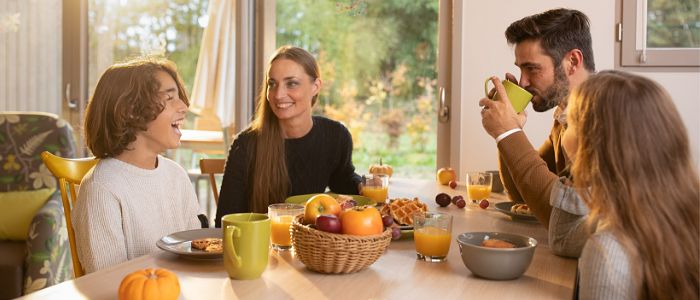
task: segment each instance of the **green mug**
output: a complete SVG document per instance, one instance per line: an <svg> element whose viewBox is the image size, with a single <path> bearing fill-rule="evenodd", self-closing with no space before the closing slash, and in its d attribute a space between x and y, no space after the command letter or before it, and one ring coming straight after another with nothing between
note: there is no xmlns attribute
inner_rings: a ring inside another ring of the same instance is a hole
<svg viewBox="0 0 700 300"><path fill-rule="evenodd" d="M228 214L222 217L224 260L225 268L230 278L243 280L259 278L267 266L269 254L271 225L271 221L266 214L251 213Z"/></svg>
<svg viewBox="0 0 700 300"><path fill-rule="evenodd" d="M526 90L518 85L505 79L502 83L506 91L506 93L516 113L522 112L527 106L530 101L533 97L531 93ZM485 80L485 94L488 98L488 88L489 82L492 82L490 77ZM498 100L499 98L496 92L492 100Z"/></svg>

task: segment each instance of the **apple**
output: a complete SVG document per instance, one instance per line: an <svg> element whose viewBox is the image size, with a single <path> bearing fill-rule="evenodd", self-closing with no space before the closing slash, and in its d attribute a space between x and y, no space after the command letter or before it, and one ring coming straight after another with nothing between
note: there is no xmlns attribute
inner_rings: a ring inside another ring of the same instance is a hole
<svg viewBox="0 0 700 300"><path fill-rule="evenodd" d="M321 214L316 220L315 224L317 229L326 232L332 233L336 233L340 234L342 231L342 227L340 219L336 215L328 214Z"/></svg>
<svg viewBox="0 0 700 300"><path fill-rule="evenodd" d="M453 168L448 167L446 168L441 168L437 170L437 180L440 184L444 185L448 185L450 181L456 181L456 173Z"/></svg>
<svg viewBox="0 0 700 300"><path fill-rule="evenodd" d="M305 224L315 224L318 217L323 214L332 214L337 216L341 211L341 207L335 199L329 195L325 194L318 194L308 199L305 206L304 220Z"/></svg>

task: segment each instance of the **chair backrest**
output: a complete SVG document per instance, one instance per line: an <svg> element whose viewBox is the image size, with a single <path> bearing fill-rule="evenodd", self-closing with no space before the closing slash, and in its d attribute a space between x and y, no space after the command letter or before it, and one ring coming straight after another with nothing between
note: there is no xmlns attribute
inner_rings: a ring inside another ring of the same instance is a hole
<svg viewBox="0 0 700 300"><path fill-rule="evenodd" d="M200 159L200 162L199 162L201 174L208 174L216 205L218 206L219 192L216 182L215 178L215 174L223 174L225 165L225 159Z"/></svg>
<svg viewBox="0 0 700 300"><path fill-rule="evenodd" d="M88 171L95 166L99 159L93 158L63 158L55 155L45 150L41 155L42 160L52 174L58 179L66 221L66 225L68 233L75 278L84 275L84 271L78 258L76 246L74 230L72 224L71 211L77 197L75 186L80 184L81 180Z"/></svg>

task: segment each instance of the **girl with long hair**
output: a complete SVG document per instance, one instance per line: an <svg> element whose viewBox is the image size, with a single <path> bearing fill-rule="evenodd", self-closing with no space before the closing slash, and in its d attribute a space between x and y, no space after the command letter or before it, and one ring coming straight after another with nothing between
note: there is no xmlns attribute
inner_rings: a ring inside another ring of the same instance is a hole
<svg viewBox="0 0 700 300"><path fill-rule="evenodd" d="M589 209L589 213L580 216L579 227L585 226L595 231L586 242L579 260L579 297L585 299L698 299L700 287L699 267L700 203L700 181L691 156L687 132L670 96L661 86L647 78L619 71L606 71L592 76L575 91L569 99L567 128L562 141L566 154L573 162L571 169L575 188ZM552 200L555 211L572 204ZM571 230L561 224L550 224L550 230Z"/></svg>
<svg viewBox="0 0 700 300"><path fill-rule="evenodd" d="M269 204L283 202L288 196L324 192L328 187L333 192L345 194L357 194L360 180L352 163L352 140L349 132L341 123L319 116L312 116L312 109L317 101L322 85L318 63L310 53L298 47L284 46L278 49L272 57L257 102L255 116L251 126L239 133L231 146L226 164L215 222L219 228L222 215L240 212L256 212L265 213Z"/></svg>

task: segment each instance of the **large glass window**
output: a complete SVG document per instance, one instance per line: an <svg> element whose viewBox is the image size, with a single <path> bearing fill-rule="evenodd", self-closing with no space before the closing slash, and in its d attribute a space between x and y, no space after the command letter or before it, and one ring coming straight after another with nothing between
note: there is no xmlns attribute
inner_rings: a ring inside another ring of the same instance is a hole
<svg viewBox="0 0 700 300"><path fill-rule="evenodd" d="M148 0L144 1L128 0L89 0L88 4L89 56L89 90L91 94L99 78L105 69L113 63L144 55L163 55L175 62L188 90L191 91L195 74L199 51L203 30L207 23L207 10L208 0Z"/></svg>
<svg viewBox="0 0 700 300"><path fill-rule="evenodd" d="M700 48L700 2L696 0L647 0L647 46L654 48Z"/></svg>
<svg viewBox="0 0 700 300"><path fill-rule="evenodd" d="M433 176L436 163L436 101L438 13L438 0L401 1L397 0L348 0L344 1L318 0L276 0L276 46L290 44L305 48L316 56L320 64L324 85L319 101L315 107L317 113L342 122L346 125L352 134L355 148L353 158L358 173L366 173L370 164L378 164L381 157L384 163L400 166L394 173L405 178L428 178Z"/></svg>
<svg viewBox="0 0 700 300"><path fill-rule="evenodd" d="M622 7L622 20L618 33L622 42L621 53L621 66L700 66L700 3L696 0L623 0Z"/></svg>

